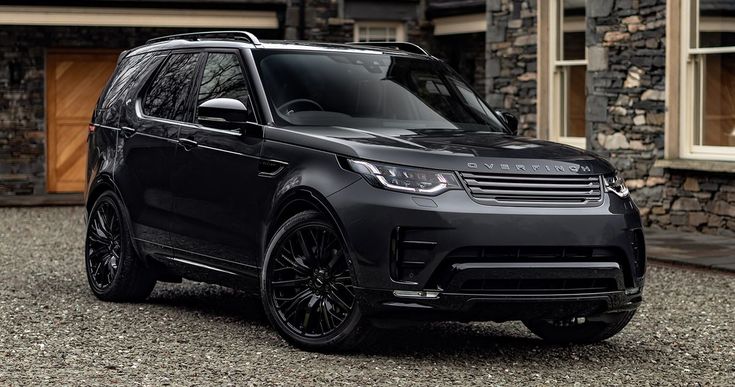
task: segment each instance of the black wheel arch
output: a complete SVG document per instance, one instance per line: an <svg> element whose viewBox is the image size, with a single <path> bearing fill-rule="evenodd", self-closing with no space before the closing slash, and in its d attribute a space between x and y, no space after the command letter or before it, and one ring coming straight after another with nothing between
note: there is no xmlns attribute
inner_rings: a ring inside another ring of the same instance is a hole
<svg viewBox="0 0 735 387"><path fill-rule="evenodd" d="M262 233L259 266L262 266L270 240L283 223L290 218L299 213L310 210L317 211L326 217L336 228L343 240L349 252L352 254L353 250L349 239L344 231L344 227L334 208L330 204L326 197L314 189L307 187L296 187L281 196L276 202L269 214Z"/></svg>

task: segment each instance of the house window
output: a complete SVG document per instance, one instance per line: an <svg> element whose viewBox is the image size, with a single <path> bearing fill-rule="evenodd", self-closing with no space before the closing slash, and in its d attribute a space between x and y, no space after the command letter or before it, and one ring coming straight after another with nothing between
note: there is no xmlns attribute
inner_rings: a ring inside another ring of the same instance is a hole
<svg viewBox="0 0 735 387"><path fill-rule="evenodd" d="M587 65L585 43L585 0L554 0L550 6L552 35L550 39L551 47L549 55L551 62L552 73L551 96L552 102L550 115L551 121L549 133L551 139L557 141L584 148L586 145L585 132L586 80Z"/></svg>
<svg viewBox="0 0 735 387"><path fill-rule="evenodd" d="M693 0L684 0L682 9L691 11L682 13L682 63L681 100L683 104L681 123L681 152L683 157L705 159L735 160L735 3L720 1Z"/></svg>
<svg viewBox="0 0 735 387"><path fill-rule="evenodd" d="M357 22L354 26L354 42L382 42L384 41L395 42L405 41L405 35L403 23L397 22Z"/></svg>

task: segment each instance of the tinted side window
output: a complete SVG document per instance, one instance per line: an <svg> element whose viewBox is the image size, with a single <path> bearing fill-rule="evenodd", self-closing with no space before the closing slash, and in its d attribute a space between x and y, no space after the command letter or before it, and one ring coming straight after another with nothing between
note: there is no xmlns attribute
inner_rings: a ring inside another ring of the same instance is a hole
<svg viewBox="0 0 735 387"><path fill-rule="evenodd" d="M180 121L190 118L186 110L187 106L186 102L194 79L199 53L186 53L184 54L172 54L165 63L148 90L143 101L143 111L146 115Z"/></svg>
<svg viewBox="0 0 735 387"><path fill-rule="evenodd" d="M216 98L232 98L240 101L252 111L249 98L250 98L245 77L236 54L226 53L210 53L207 58L202 77L201 83L198 94L198 101L197 106L206 101Z"/></svg>

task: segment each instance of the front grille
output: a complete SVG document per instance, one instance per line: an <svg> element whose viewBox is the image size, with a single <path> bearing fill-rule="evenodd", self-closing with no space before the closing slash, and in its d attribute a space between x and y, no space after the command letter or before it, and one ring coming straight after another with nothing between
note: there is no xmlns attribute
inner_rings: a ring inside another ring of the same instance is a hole
<svg viewBox="0 0 735 387"><path fill-rule="evenodd" d="M461 172L460 174L472 197L485 204L512 205L557 205L590 206L599 205L602 200L602 182L600 176L539 176L509 175Z"/></svg>

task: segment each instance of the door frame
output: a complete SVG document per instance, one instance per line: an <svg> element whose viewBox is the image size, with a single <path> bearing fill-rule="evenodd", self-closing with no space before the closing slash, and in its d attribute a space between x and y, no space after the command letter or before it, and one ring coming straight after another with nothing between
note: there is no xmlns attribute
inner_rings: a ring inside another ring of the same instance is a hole
<svg viewBox="0 0 735 387"><path fill-rule="evenodd" d="M56 159L56 141L55 136L51 136L50 124L51 118L55 116L56 110L55 103L51 103L49 96L56 92L55 82L51 82L49 73L51 60L49 56L56 55L119 55L124 49L80 48L50 48L45 50L44 57L44 92L43 96L44 102L44 120L43 118L45 133L45 161L44 165L45 171L45 192L50 194L51 181L56 178L56 171L51 165L51 161ZM108 81L103 89L106 89L109 82L109 78ZM53 192L54 195L59 192ZM60 192L62 194L67 192Z"/></svg>

